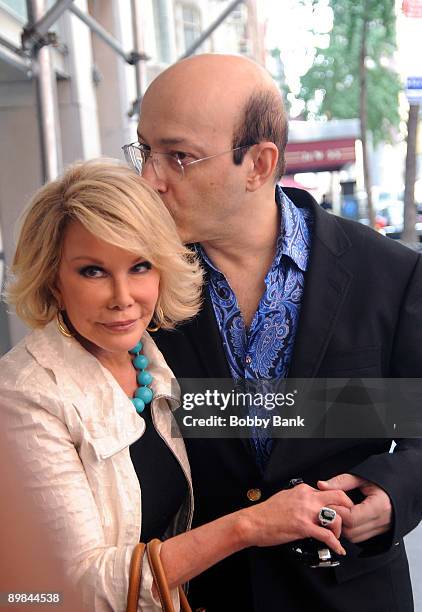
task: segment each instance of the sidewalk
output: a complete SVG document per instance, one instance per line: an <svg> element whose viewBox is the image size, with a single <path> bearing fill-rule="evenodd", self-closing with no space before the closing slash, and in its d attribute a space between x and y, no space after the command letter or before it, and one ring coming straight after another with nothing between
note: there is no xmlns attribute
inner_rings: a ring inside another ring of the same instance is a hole
<svg viewBox="0 0 422 612"><path fill-rule="evenodd" d="M412 579L413 592L414 596L415 612L422 612L422 584L421 580L422 566L422 522L418 527L405 538L406 548L409 560L410 571Z"/></svg>

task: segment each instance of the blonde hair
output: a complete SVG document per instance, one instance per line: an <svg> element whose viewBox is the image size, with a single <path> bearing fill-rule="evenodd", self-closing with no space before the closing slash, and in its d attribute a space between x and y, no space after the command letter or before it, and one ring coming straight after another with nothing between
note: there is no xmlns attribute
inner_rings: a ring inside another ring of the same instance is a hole
<svg viewBox="0 0 422 612"><path fill-rule="evenodd" d="M168 329L195 315L199 309L202 281L202 271L195 256L181 243L173 220L160 198L149 185L132 170L115 160L104 158L83 162L78 162L69 167L60 178L47 184L37 191L24 212L16 250L5 294L7 302L14 305L18 316L32 327L43 327L56 316L59 306L55 289L56 279L61 259L63 242L66 228L71 221L78 221L91 233L110 244L146 258L160 272L160 293L154 315L154 323Z"/></svg>

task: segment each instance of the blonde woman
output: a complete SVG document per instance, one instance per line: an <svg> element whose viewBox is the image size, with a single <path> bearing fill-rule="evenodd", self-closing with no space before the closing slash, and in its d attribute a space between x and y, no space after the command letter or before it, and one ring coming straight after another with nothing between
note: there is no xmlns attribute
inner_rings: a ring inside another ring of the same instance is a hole
<svg viewBox="0 0 422 612"><path fill-rule="evenodd" d="M351 506L350 500L340 491L318 492L305 485L278 494L254 507L243 509L189 532L193 510L193 497L190 472L182 439L171 435L175 423L171 412L178 407L178 396L172 380L172 374L147 331L147 326L170 328L198 312L202 275L197 263L179 241L173 221L155 192L131 170L107 159L72 165L61 178L39 189L24 215L6 297L33 332L0 360L0 411L2 423L25 465L32 497L42 510L45 523L71 578L79 585L88 610L125 610L131 554L137 542L157 537L163 540L160 555L178 608L177 587L221 559L245 547L277 545L307 536L318 538L341 555L344 551L338 540L342 524L338 516L328 530L317 524L318 509L328 504ZM147 558L143 562L139 611L160 610Z"/></svg>

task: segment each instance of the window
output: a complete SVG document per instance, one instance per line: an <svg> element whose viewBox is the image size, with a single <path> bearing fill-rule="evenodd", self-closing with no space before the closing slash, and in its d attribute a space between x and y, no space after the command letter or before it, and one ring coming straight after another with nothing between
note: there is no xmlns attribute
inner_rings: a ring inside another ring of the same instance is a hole
<svg viewBox="0 0 422 612"><path fill-rule="evenodd" d="M25 22L27 18L26 0L0 0L0 7L2 6L11 11L11 12L19 17Z"/></svg>
<svg viewBox="0 0 422 612"><path fill-rule="evenodd" d="M182 53L186 51L199 37L201 33L201 14L198 8L190 4L178 3L176 8L177 24L177 33L179 52Z"/></svg>

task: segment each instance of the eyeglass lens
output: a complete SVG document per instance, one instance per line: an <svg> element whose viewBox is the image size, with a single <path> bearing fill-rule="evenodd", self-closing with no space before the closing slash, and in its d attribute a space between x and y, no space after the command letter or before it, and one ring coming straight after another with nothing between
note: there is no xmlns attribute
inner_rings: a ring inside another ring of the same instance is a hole
<svg viewBox="0 0 422 612"><path fill-rule="evenodd" d="M138 147L130 146L126 149L127 153L127 161L133 165L139 174L143 174L146 165L150 160L158 178L162 179L162 180L176 174L179 178L183 178L184 173L181 164L169 154L163 153L151 153L147 150L141 149Z"/></svg>

